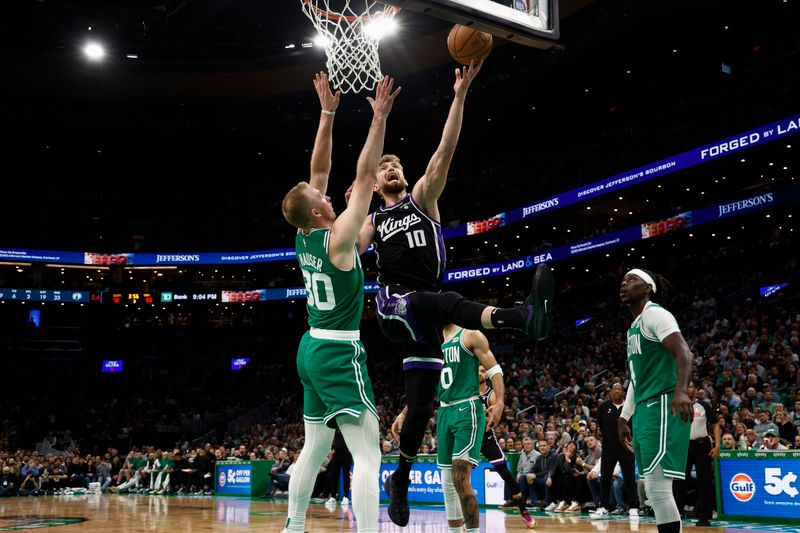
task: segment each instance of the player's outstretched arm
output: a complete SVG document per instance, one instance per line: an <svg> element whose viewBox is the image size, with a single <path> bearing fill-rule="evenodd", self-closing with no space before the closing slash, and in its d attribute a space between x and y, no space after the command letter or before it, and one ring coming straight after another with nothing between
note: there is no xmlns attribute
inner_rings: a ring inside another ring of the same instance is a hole
<svg viewBox="0 0 800 533"><path fill-rule="evenodd" d="M467 91L473 80L482 67L482 61L476 64L472 62L469 66L456 69L454 88L455 95L445 125L440 144L429 162L424 175L415 185L412 192L412 198L437 220L440 220L437 202L443 191L446 182L449 169L459 137L462 125L464 104Z"/></svg>
<svg viewBox="0 0 800 533"><path fill-rule="evenodd" d="M327 74L319 71L315 76L313 83L319 98L321 107L320 120L312 154L310 168L310 186L319 190L322 195L326 194L331 166L332 140L332 132L335 112L339 104L341 92L332 93L329 84Z"/></svg>
<svg viewBox="0 0 800 533"><path fill-rule="evenodd" d="M371 214L368 214L363 223L358 238L356 245L359 255L363 254L373 242L375 234L375 226L374 226ZM345 201L348 205L351 196L354 184L352 184L347 190L345 194Z"/></svg>
<svg viewBox="0 0 800 533"><path fill-rule="evenodd" d="M471 350L481 365L487 370L487 376L491 382L495 397L495 401L490 403L486 411L486 429L494 427L502 418L504 411L504 403L505 393L503 377L503 373L492 352L487 338L482 332L474 330L466 330L464 337L466 347Z"/></svg>
<svg viewBox="0 0 800 533"><path fill-rule="evenodd" d="M383 150L386 122L396 97L401 92L399 87L393 92L394 79L386 77L377 84L375 98L367 98L373 110L373 118L366 141L358 160L356 178L347 208L333 224L329 244L329 252L332 263L338 268L346 269L352 268L354 249L364 220L367 215L376 180L378 164Z"/></svg>

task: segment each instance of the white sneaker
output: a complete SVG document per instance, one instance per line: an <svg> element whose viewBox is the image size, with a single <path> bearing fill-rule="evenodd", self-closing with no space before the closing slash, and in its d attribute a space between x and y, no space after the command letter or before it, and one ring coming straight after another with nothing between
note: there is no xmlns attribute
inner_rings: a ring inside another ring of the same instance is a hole
<svg viewBox="0 0 800 533"><path fill-rule="evenodd" d="M573 501L569 507L565 509L565 512L580 512L581 508L580 504L577 501Z"/></svg>
<svg viewBox="0 0 800 533"><path fill-rule="evenodd" d="M326 506L336 506L337 504L337 502L335 498L333 497L329 497L329 498L325 503Z"/></svg>
<svg viewBox="0 0 800 533"><path fill-rule="evenodd" d="M590 515L589 515L591 519L606 519L609 517L609 513L607 509L603 507L601 507L590 513Z"/></svg>
<svg viewBox="0 0 800 533"><path fill-rule="evenodd" d="M638 509L636 508L631 508L629 511L629 519L632 521L637 521L639 520L639 516Z"/></svg>
<svg viewBox="0 0 800 533"><path fill-rule="evenodd" d="M557 506L558 505L554 502L551 502L548 506L544 508L544 511L546 511L550 512L555 510Z"/></svg>
<svg viewBox="0 0 800 533"><path fill-rule="evenodd" d="M567 506L566 501L561 501L556 508L555 506L554 512L564 512L567 508Z"/></svg>
<svg viewBox="0 0 800 533"><path fill-rule="evenodd" d="M341 500L341 505L344 506L348 506L349 504L350 503L348 498L347 497L343 497L342 502Z"/></svg>

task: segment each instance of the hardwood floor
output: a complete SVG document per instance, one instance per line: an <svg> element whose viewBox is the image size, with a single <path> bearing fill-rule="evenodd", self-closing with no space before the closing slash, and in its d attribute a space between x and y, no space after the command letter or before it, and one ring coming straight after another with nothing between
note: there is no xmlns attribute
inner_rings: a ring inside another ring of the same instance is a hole
<svg viewBox="0 0 800 533"><path fill-rule="evenodd" d="M278 533L284 525L287 505L285 500L270 501L220 497L173 497L134 495L85 495L81 496L55 496L0 499L0 532L57 527L57 532L104 533L151 533L157 531L185 533L212 532L241 532L247 530ZM586 514L574 515L535 513L539 532L596 532L611 533L636 531L644 533L656 533L656 528L652 518L643 518L637 523L630 523L627 517L593 522ZM412 507L410 524L405 528L398 527L390 522L383 506L381 512L380 532L401 533L448 533L443 507ZM356 531L352 507L329 510L323 504L312 504L308 510L306 531L316 533ZM506 533L528 531L517 514L488 508L481 513L481 531L492 533ZM762 530L755 524L715 522L715 527L699 529L686 520L684 531L695 533L750 531L798 531L797 527L764 526Z"/></svg>

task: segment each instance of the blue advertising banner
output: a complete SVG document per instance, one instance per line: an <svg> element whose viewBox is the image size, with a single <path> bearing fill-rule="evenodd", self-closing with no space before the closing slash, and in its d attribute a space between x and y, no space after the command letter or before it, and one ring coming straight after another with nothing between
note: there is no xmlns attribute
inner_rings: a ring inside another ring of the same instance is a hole
<svg viewBox="0 0 800 533"><path fill-rule="evenodd" d="M441 482L441 471L435 462L435 455L419 455L410 473L409 502L416 503L443 504L444 500ZM496 505L504 503L504 484L499 475L492 471L492 465L487 462L480 462L471 472L471 484L475 492L479 505ZM383 486L384 482L397 468L396 463L382 462L380 469L380 500L389 501Z"/></svg>
<svg viewBox="0 0 800 533"><path fill-rule="evenodd" d="M594 252L653 237L650 230L654 223L646 223L607 234L569 244L546 249L535 254L489 264L479 265L445 271L444 276L445 283L494 277L532 268L543 262L551 263L590 252ZM770 192L745 197L736 200L681 213L664 221L659 221L667 230L658 233L658 235L684 230L691 227L737 216L794 200L800 195L800 185L795 184Z"/></svg>
<svg viewBox="0 0 800 533"><path fill-rule="evenodd" d="M443 228L443 234L445 238L461 237L484 232L521 221L571 205L629 187L735 153L748 148L792 135L800 130L800 116L793 116L761 126L752 130L651 163L532 203L497 215L490 220L499 222L486 224L486 221L468 222L453 228ZM480 226L482 231L475 232L476 225Z"/></svg>
<svg viewBox="0 0 800 533"><path fill-rule="evenodd" d="M800 474L800 451L782 451L731 451L720 455L720 492L722 511L725 515L780 518L797 520L800 513L800 486L797 479Z"/></svg>
<svg viewBox="0 0 800 533"><path fill-rule="evenodd" d="M40 250L4 248L6 249L0 249L0 261L13 262L50 262L62 264L83 264L84 260L84 252L70 252L62 251Z"/></svg>
<svg viewBox="0 0 800 533"><path fill-rule="evenodd" d="M577 188L496 215L487 219L468 222L459 226L442 228L443 236L449 238L480 234L564 207L607 194L735 153L748 148L792 135L800 131L800 115L779 120L739 134ZM143 266L174 265L243 264L293 260L296 256L293 248L237 252L228 252L128 253L104 254L89 252L73 252L8 248L0 250L0 261L29 262L49 262L63 264L109 265L134 265ZM745 206L727 206L734 211Z"/></svg>
<svg viewBox="0 0 800 533"><path fill-rule="evenodd" d="M252 464L246 463L234 464L218 467L217 494L233 495L251 495Z"/></svg>

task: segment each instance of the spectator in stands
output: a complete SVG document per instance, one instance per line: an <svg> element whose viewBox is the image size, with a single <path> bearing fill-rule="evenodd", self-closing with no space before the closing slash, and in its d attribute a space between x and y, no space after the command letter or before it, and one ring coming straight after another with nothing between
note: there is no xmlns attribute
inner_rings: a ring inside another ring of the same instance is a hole
<svg viewBox="0 0 800 533"><path fill-rule="evenodd" d="M278 492L284 493L288 491L289 475L287 471L292 463L291 462L288 456L288 450L285 448L281 448L276 457L276 464L271 468L270 476L273 481L273 488L272 497Z"/></svg>
<svg viewBox="0 0 800 533"><path fill-rule="evenodd" d="M214 480L213 481L216 460L214 455L208 453L206 449L202 448L197 450L197 454L192 464L197 471L194 475L193 485L195 488L195 494L203 493L207 495L211 494L213 486Z"/></svg>
<svg viewBox="0 0 800 533"><path fill-rule="evenodd" d="M9 466L5 465L2 468L2 476L0 476L0 497L6 496L9 497L18 495L18 478L13 474L12 470Z"/></svg>
<svg viewBox="0 0 800 533"><path fill-rule="evenodd" d="M576 479L577 489L577 497L578 501L585 501L589 498L586 497L587 491L591 496L592 503L595 507L599 505L601 500L599 479L588 480L587 475L600 463L602 452L602 447L596 436L590 436L585 439L586 446L584 458L579 453L576 459L576 464L581 470L580 476Z"/></svg>
<svg viewBox="0 0 800 533"><path fill-rule="evenodd" d="M20 478L19 495L37 495L40 491L40 472L32 457L21 469Z"/></svg>
<svg viewBox="0 0 800 533"><path fill-rule="evenodd" d="M557 454L551 451L551 447L547 440L540 440L538 443L538 451L540 455L536 459L526 475L526 480L529 485L533 485L537 499L541 502L539 506L543 508L547 511L552 511L557 505L553 500L551 489L552 482L547 485L547 480L551 470L557 459Z"/></svg>
<svg viewBox="0 0 800 533"><path fill-rule="evenodd" d="M107 462L101 457L96 457L95 463L96 481L100 483L100 491L105 493L112 481L111 468L111 464Z"/></svg>
<svg viewBox="0 0 800 533"><path fill-rule="evenodd" d="M763 394L763 400L760 404L761 409L766 411L770 413L771 417L775 418L774 417L777 404L773 402L773 393L770 386L765 385L765 390Z"/></svg>
<svg viewBox="0 0 800 533"><path fill-rule="evenodd" d="M767 429L764 434L764 444L758 449L766 451L780 451L788 449L781 443L777 432L771 429Z"/></svg>
<svg viewBox="0 0 800 533"><path fill-rule="evenodd" d="M581 475L581 469L577 463L577 446L575 442L571 441L565 444L563 453L559 454L555 462L551 467L546 483L551 490L551 492L559 502L557 506L553 510L556 512L580 512L581 508L578 498L578 492L577 481Z"/></svg>
<svg viewBox="0 0 800 533"><path fill-rule="evenodd" d="M532 483L529 479L535 479L529 476L537 458L541 455L538 451L534 450L533 441L529 435L522 438L522 451L519 458L517 466L517 481L522 495L523 501L527 504L531 495ZM516 504L509 499L503 506L505 507L514 508Z"/></svg>
<svg viewBox="0 0 800 533"><path fill-rule="evenodd" d="M762 410L758 415L759 422L753 427L756 435L756 443L760 446L763 442L763 437L766 431L770 430L774 431L776 435L779 435L779 428L771 420L771 415L768 411Z"/></svg>
<svg viewBox="0 0 800 533"><path fill-rule="evenodd" d="M382 455L389 455L396 454L393 450L392 442L388 440L384 440L381 445L382 449Z"/></svg>
<svg viewBox="0 0 800 533"><path fill-rule="evenodd" d="M735 450L737 445L734 436L730 433L725 433L722 437L721 449L726 450Z"/></svg>

